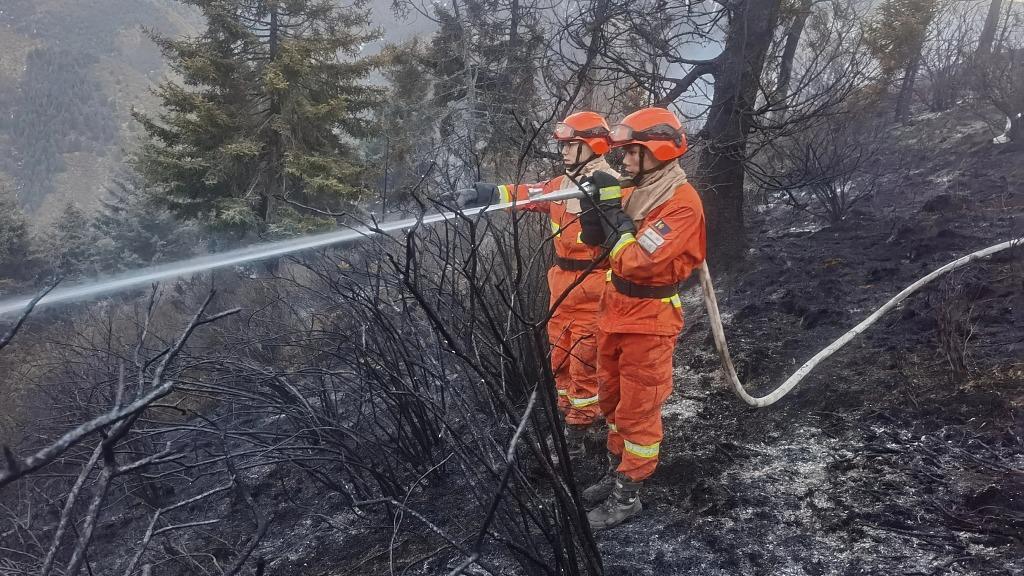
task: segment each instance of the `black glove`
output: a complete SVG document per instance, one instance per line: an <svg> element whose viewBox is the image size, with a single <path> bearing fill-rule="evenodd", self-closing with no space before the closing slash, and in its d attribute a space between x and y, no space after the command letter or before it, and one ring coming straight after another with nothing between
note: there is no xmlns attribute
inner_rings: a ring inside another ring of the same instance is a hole
<svg viewBox="0 0 1024 576"><path fill-rule="evenodd" d="M460 209L491 205L498 202L500 197L497 185L493 183L481 182L476 182L473 188L465 191L465 194L460 194L456 201Z"/></svg>
<svg viewBox="0 0 1024 576"><path fill-rule="evenodd" d="M457 208L462 209L473 205L476 201L478 197L477 189L473 188L462 188L446 194L440 199L444 202L454 204Z"/></svg>
<svg viewBox="0 0 1024 576"><path fill-rule="evenodd" d="M471 208L489 205L495 203L501 198L496 184L480 182L476 182L471 188L464 188L446 193L438 198L443 202L452 203L460 209Z"/></svg>
<svg viewBox="0 0 1024 576"><path fill-rule="evenodd" d="M587 195L583 201L584 207L589 204L589 208L580 213L580 221L582 229L581 240L588 245L608 247L613 247L622 235L628 233L635 233L636 229L632 220L622 209L621 183L613 176L607 173L598 171L581 183Z"/></svg>

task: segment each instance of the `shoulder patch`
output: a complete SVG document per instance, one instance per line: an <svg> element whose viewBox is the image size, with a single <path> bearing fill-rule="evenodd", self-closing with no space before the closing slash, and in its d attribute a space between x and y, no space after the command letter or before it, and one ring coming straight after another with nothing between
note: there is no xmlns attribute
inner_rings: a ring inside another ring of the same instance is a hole
<svg viewBox="0 0 1024 576"><path fill-rule="evenodd" d="M652 254L663 245L665 244L665 240L663 236L656 231L654 227L648 227L636 240L647 253Z"/></svg>
<svg viewBox="0 0 1024 576"><path fill-rule="evenodd" d="M663 219L660 219L651 226L662 236L664 236L671 232L671 229Z"/></svg>

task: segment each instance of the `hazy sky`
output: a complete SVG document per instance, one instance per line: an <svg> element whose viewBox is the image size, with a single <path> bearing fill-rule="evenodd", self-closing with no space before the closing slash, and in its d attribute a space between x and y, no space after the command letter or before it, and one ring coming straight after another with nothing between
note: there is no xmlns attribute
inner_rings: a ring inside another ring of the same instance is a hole
<svg viewBox="0 0 1024 576"><path fill-rule="evenodd" d="M430 33L437 27L432 21L414 11L410 11L408 15L403 18L397 17L392 9L392 0L374 0L372 7L374 23L383 29L384 35L382 42L398 43L418 35L425 35Z"/></svg>

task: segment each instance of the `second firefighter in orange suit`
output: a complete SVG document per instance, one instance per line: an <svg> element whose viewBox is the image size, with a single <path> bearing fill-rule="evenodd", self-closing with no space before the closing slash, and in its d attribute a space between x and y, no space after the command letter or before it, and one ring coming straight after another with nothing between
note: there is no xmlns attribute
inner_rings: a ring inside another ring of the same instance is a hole
<svg viewBox="0 0 1024 576"><path fill-rule="evenodd" d="M673 389L673 351L684 322L678 286L704 261L706 250L705 222L701 200L677 160L686 150L686 140L680 121L667 109L649 108L632 113L611 131L612 146L625 146L624 167L635 185L620 201L594 192L592 207L581 219L584 239L610 250L610 265L598 319L598 374L600 381L600 404L609 424L607 444L611 465L607 475L582 493L588 504L597 506L587 515L593 529L611 527L641 512L639 489L657 467L663 435L661 409ZM595 190L605 185L595 177Z"/></svg>
<svg viewBox="0 0 1024 576"><path fill-rule="evenodd" d="M552 366L559 398L559 407L566 421L566 436L571 456L584 455L586 433L600 415L596 369L597 344L596 331L598 304L604 288L608 262L600 258L605 250L582 242L579 218L582 208L580 199L532 203L521 209L545 214L549 217L554 249L554 264L547 273L551 305L561 302L554 310L548 324ZM461 206L513 201L574 187L575 183L603 173L614 188L614 193L619 195L618 176L602 156L609 151L609 126L602 116L593 112L580 112L569 116L555 127L554 138L559 144L566 174L538 184L526 185L501 185L477 183L475 189L458 200Z"/></svg>

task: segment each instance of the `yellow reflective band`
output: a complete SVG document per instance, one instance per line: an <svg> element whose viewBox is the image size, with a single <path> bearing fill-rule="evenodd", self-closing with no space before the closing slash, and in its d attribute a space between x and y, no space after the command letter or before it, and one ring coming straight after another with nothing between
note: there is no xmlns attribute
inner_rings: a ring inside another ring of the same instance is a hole
<svg viewBox="0 0 1024 576"><path fill-rule="evenodd" d="M582 232L579 232L577 236L577 243L579 244L583 243L582 238Z"/></svg>
<svg viewBox="0 0 1024 576"><path fill-rule="evenodd" d="M628 245L636 242L634 235L630 233L627 233L622 235L611 251L610 258L616 258L621 251Z"/></svg>
<svg viewBox="0 0 1024 576"><path fill-rule="evenodd" d="M626 451L636 456L649 459L657 457L659 454L660 443L656 443L651 445L641 445L635 444L627 440L624 440L624 446Z"/></svg>
<svg viewBox="0 0 1024 576"><path fill-rule="evenodd" d="M609 429L613 432L618 432L618 430L617 426L613 423L608 423L608 425Z"/></svg>
<svg viewBox="0 0 1024 576"><path fill-rule="evenodd" d="M608 269L610 270L606 270L605 276L606 278L606 282L610 282L612 277L612 270Z"/></svg>
<svg viewBox="0 0 1024 576"><path fill-rule="evenodd" d="M568 391L563 389L558 389L557 392L559 396L568 396Z"/></svg>
<svg viewBox="0 0 1024 576"><path fill-rule="evenodd" d="M508 187L509 186L502 185L498 186L500 197L501 203L508 203L512 201L512 197Z"/></svg>
<svg viewBox="0 0 1024 576"><path fill-rule="evenodd" d="M595 396L587 398L574 398L570 397L570 401L571 405L575 408L582 408L596 404L599 400L599 396Z"/></svg>
<svg viewBox="0 0 1024 576"><path fill-rule="evenodd" d="M674 308L682 308L681 300L678 294L668 298L662 298L660 302L667 303L671 303Z"/></svg>
<svg viewBox="0 0 1024 576"><path fill-rule="evenodd" d="M602 201L617 199L622 198L622 190L621 186L610 186L599 189L599 199Z"/></svg>
<svg viewBox="0 0 1024 576"><path fill-rule="evenodd" d="M560 237L561 235L561 229L559 223L553 220L551 220L550 224L552 233Z"/></svg>

